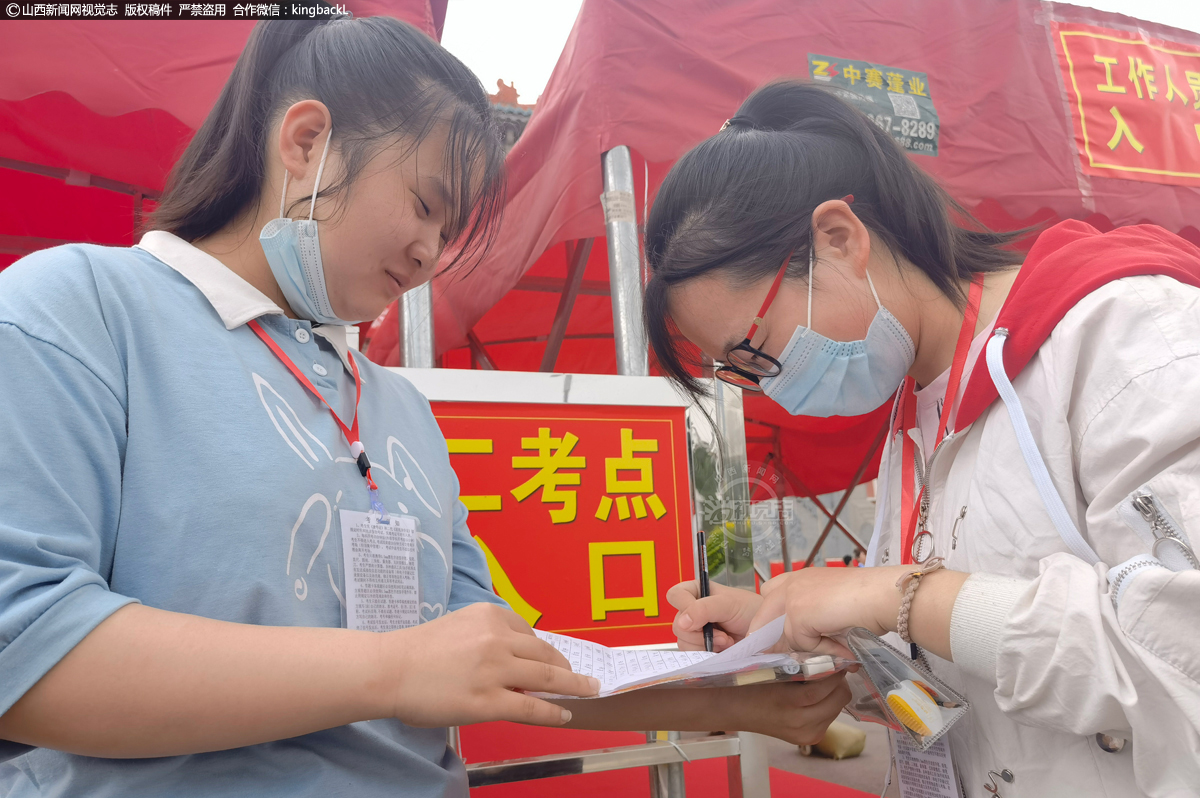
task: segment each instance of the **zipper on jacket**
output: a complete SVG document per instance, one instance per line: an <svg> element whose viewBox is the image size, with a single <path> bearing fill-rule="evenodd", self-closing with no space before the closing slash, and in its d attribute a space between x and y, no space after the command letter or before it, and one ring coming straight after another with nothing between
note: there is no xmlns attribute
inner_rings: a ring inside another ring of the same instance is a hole
<svg viewBox="0 0 1200 798"><path fill-rule="evenodd" d="M913 455L917 477L921 490L921 501L917 526L914 535L914 542L918 540L926 529L931 503L931 494L929 478L934 460L943 446L955 437L956 432L950 432L938 443L927 461L923 461L918 446L913 446ZM933 542L931 537L931 557L933 553Z"/></svg>
<svg viewBox="0 0 1200 798"><path fill-rule="evenodd" d="M959 523L963 521L967 512L967 506L963 505L958 516L955 521L952 528L952 550L956 550L957 544Z"/></svg>
<svg viewBox="0 0 1200 798"><path fill-rule="evenodd" d="M1129 560L1120 566L1110 570L1108 577L1111 596L1114 607L1118 606L1127 580L1135 573L1144 567L1163 567L1159 561L1151 557L1140 555Z"/></svg>
<svg viewBox="0 0 1200 798"><path fill-rule="evenodd" d="M1160 559L1158 550L1161 543L1169 541L1175 544L1190 568L1200 570L1200 565L1194 552L1179 526L1149 489L1142 488L1136 492L1131 500L1132 506L1149 526L1154 538L1152 554Z"/></svg>

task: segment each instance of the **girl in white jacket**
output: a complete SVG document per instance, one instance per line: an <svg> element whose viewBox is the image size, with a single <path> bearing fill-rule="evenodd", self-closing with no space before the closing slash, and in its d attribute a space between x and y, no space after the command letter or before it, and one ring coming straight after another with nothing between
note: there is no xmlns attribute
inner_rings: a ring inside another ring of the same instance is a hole
<svg viewBox="0 0 1200 798"><path fill-rule="evenodd" d="M665 373L694 392L695 348L718 363L717 377L770 397L794 415L862 415L891 400L894 409L882 459L876 525L866 569L806 569L770 580L759 597L730 589L699 600L692 582L672 589L676 632L684 646L701 646L704 623L716 623L718 649L784 612L787 641L796 649L845 653L836 636L852 626L887 634L969 699L972 709L947 735L958 790L969 796L1200 796L1200 571L1194 549L1200 514L1200 249L1158 227L1140 226L1104 233L1072 221L1045 231L1027 257L1004 247L1011 238L982 230L869 119L821 87L782 81L756 91L719 133L683 157L663 184L648 221L646 250L653 273L646 295L647 336ZM909 781L903 795L942 795Z"/></svg>

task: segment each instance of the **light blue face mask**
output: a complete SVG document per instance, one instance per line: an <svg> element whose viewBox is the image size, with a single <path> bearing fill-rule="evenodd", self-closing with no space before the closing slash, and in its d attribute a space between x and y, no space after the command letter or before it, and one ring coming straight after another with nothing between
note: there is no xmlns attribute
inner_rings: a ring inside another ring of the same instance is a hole
<svg viewBox="0 0 1200 798"><path fill-rule="evenodd" d="M760 380L764 393L791 414L819 417L861 415L876 409L894 395L915 360L915 350L908 332L881 303L868 272L867 279L878 308L864 340L845 342L834 341L814 332L810 327L799 326L779 358L782 369L777 376ZM807 321L812 324L812 276L815 256L810 249Z"/></svg>
<svg viewBox="0 0 1200 798"><path fill-rule="evenodd" d="M292 310L300 317L315 323L341 325L357 323L339 318L335 313L328 295L320 247L317 225L313 218L316 197L318 193L332 135L331 129L318 166L308 219L293 220L284 216L288 183L290 174L285 170L280 209L280 217L267 223L261 231L260 242L272 272Z"/></svg>

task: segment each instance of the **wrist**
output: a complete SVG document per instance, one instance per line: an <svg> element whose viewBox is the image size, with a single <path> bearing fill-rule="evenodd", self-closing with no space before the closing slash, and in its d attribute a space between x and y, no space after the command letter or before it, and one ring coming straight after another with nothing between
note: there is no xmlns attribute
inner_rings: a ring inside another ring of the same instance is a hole
<svg viewBox="0 0 1200 798"><path fill-rule="evenodd" d="M407 659L407 653L412 647L405 645L406 629L385 633L363 632L356 633L362 636L357 643L362 667L359 680L362 705L368 719L396 718L404 716L403 696L408 692L407 682L413 675Z"/></svg>
<svg viewBox="0 0 1200 798"><path fill-rule="evenodd" d="M903 596L902 592L896 586L896 581L906 570L910 570L912 566L888 566L869 569L878 572L873 594L874 619L880 635L897 631L897 623Z"/></svg>

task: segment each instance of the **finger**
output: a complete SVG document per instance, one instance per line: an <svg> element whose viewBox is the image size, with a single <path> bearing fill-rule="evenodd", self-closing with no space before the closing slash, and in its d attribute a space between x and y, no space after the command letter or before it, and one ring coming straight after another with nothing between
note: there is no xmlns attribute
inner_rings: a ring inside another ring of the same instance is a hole
<svg viewBox="0 0 1200 798"><path fill-rule="evenodd" d="M831 692L837 689L838 684L845 681L844 675L840 673L828 673L800 683L801 691L796 694L802 706L810 706L820 702Z"/></svg>
<svg viewBox="0 0 1200 798"><path fill-rule="evenodd" d="M699 597L699 589L697 580L691 580L676 584L669 589L665 597L670 605L678 610L684 610Z"/></svg>
<svg viewBox="0 0 1200 798"><path fill-rule="evenodd" d="M722 624L730 622L738 618L745 607L744 597L730 592L722 592L695 601L683 611L677 614L673 626L678 637L679 632L702 630L706 623Z"/></svg>
<svg viewBox="0 0 1200 798"><path fill-rule="evenodd" d="M842 679L834 683L834 688L819 701L805 708L806 729L795 742L799 744L815 744L822 739L830 724L839 714L852 698L852 692Z"/></svg>
<svg viewBox="0 0 1200 798"><path fill-rule="evenodd" d="M752 632L774 620L786 611L786 590L774 590L770 595L764 594L762 603L750 623L747 631Z"/></svg>
<svg viewBox="0 0 1200 798"><path fill-rule="evenodd" d="M559 727L570 721L571 715L570 711L542 699L509 691L504 691L496 700L498 712L497 719L532 725Z"/></svg>
<svg viewBox="0 0 1200 798"><path fill-rule="evenodd" d="M594 696L599 692L600 683L597 679L546 663L527 659L514 659L510 664L506 681L507 687L528 692L539 692L581 697Z"/></svg>
<svg viewBox="0 0 1200 798"><path fill-rule="evenodd" d="M772 593L784 588L789 580L787 574L783 574L773 577L762 584L760 589L760 593L764 598Z"/></svg>
<svg viewBox="0 0 1200 798"><path fill-rule="evenodd" d="M678 636L678 646L680 650L691 651L703 651L705 648L703 632L688 632ZM732 645L736 642L730 635L718 628L714 628L713 635L714 652L719 652Z"/></svg>
<svg viewBox="0 0 1200 798"><path fill-rule="evenodd" d="M535 636L523 637L514 638L511 652L518 658L542 663L568 670L572 670L569 661L555 647Z"/></svg>
<svg viewBox="0 0 1200 798"><path fill-rule="evenodd" d="M827 636L823 636L813 650L818 653L825 654L849 660L856 660L856 655L842 643L835 638Z"/></svg>

